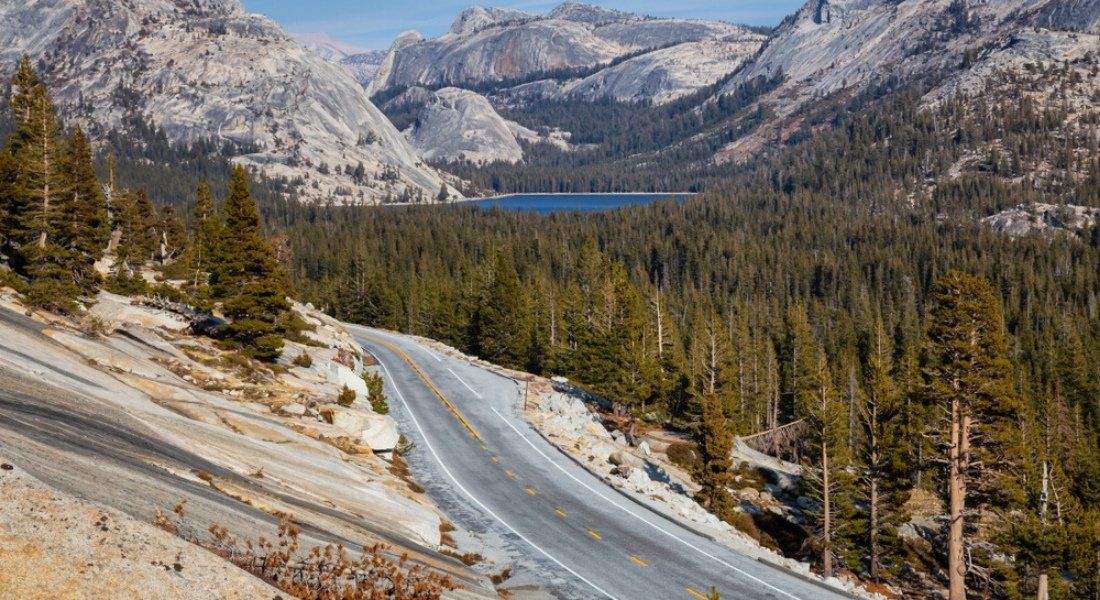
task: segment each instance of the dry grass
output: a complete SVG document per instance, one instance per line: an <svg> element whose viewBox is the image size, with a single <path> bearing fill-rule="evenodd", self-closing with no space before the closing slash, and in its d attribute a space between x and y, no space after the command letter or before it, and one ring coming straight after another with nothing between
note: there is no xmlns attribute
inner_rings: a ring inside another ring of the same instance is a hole
<svg viewBox="0 0 1100 600"><path fill-rule="evenodd" d="M386 554L384 545L365 546L360 557L354 560L342 545L313 546L307 550L299 544L300 530L290 515L281 514L276 539L268 540L262 536L255 542L248 540L242 544L223 527L213 524L208 529L210 537L204 540L187 539L287 593L302 600L434 600L459 587L454 581L423 566L407 566L408 554L393 562ZM173 512L174 516L165 515L159 509L153 524L161 529L182 537L184 513L182 503Z"/></svg>

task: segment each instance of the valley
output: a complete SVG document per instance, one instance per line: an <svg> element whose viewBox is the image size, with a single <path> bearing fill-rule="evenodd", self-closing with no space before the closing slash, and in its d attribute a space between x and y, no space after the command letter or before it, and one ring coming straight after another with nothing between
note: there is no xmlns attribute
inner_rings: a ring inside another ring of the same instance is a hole
<svg viewBox="0 0 1100 600"><path fill-rule="evenodd" d="M734 2L655 7L636 0L469 6L440 1L425 18L419 0L346 6L250 0L0 0L0 545L0 600L143 597L457 600L546 598L1095 600L1100 592L1100 3L1096 0L813 0L752 11Z"/></svg>

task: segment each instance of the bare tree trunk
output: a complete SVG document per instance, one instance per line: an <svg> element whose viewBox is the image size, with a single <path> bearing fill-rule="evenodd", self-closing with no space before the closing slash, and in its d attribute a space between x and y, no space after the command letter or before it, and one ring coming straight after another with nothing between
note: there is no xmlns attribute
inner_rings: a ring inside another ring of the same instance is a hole
<svg viewBox="0 0 1100 600"><path fill-rule="evenodd" d="M663 346L664 340L663 323L663 319L661 307L660 290L660 285L655 286L655 299L657 346L657 355L659 360L663 360Z"/></svg>
<svg viewBox="0 0 1100 600"><path fill-rule="evenodd" d="M47 242L49 223L50 197L50 182L51 174L50 169L51 165L50 160L49 144L50 144L49 136L44 134L49 131L48 119L50 118L48 111L43 110L43 160L43 203L41 229L38 241L38 248L45 248Z"/></svg>
<svg viewBox="0 0 1100 600"><path fill-rule="evenodd" d="M829 467L828 446L826 442L822 443L822 480L824 517L823 524L823 573L825 577L832 577L832 565L831 512L830 474Z"/></svg>
<svg viewBox="0 0 1100 600"><path fill-rule="evenodd" d="M879 466L877 428L877 404L873 403L869 408L870 414L869 443L870 447L869 500L869 569L872 580L877 581L879 568L879 550L878 541L879 527L878 470Z"/></svg>
<svg viewBox="0 0 1100 600"><path fill-rule="evenodd" d="M967 446L967 431L968 419L962 416L959 398L955 397L951 401L950 430L951 440L949 452L949 505L950 517L948 539L949 569L949 600L966 600L965 580L966 568L963 543L965 498L964 463Z"/></svg>

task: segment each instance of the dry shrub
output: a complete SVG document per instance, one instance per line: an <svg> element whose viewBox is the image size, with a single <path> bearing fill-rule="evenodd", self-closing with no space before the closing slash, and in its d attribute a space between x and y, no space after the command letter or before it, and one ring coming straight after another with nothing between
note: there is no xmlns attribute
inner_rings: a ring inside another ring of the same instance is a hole
<svg viewBox="0 0 1100 600"><path fill-rule="evenodd" d="M307 551L299 545L300 530L289 515L280 514L281 520L275 541L261 536L255 543L248 539L242 544L223 527L213 524L208 529L210 540L190 540L296 598L312 600L433 600L459 587L450 577L435 572L422 565L407 566L407 553L395 562L386 555L386 546L379 544L364 548L359 559L353 559L342 545L314 546ZM158 511L154 525L181 536L182 506L178 506L174 520Z"/></svg>
<svg viewBox="0 0 1100 600"><path fill-rule="evenodd" d="M500 585L505 581L511 578L512 573L510 568L506 568L499 574L490 575L490 579L494 585Z"/></svg>
<svg viewBox="0 0 1100 600"><path fill-rule="evenodd" d="M484 556L479 553L472 552L462 553L447 548L443 548L439 552L444 555L449 556L458 560L467 566L472 566L481 562L484 560Z"/></svg>

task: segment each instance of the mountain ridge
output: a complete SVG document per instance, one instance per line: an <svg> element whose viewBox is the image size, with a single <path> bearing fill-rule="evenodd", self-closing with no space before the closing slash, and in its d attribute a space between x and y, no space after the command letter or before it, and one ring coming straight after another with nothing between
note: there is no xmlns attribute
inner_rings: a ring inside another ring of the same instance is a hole
<svg viewBox="0 0 1100 600"><path fill-rule="evenodd" d="M388 120L371 104L350 74L308 51L268 18L248 13L237 0L32 0L0 7L0 68L10 72L23 54L28 53L46 69L42 72L64 116L84 125L95 138L123 128L128 117L138 116L162 129L172 141L187 145L206 138L244 149L232 156L233 161L294 184L300 197L313 201L331 200L340 203L373 203L434 197L444 178L424 165Z"/></svg>

